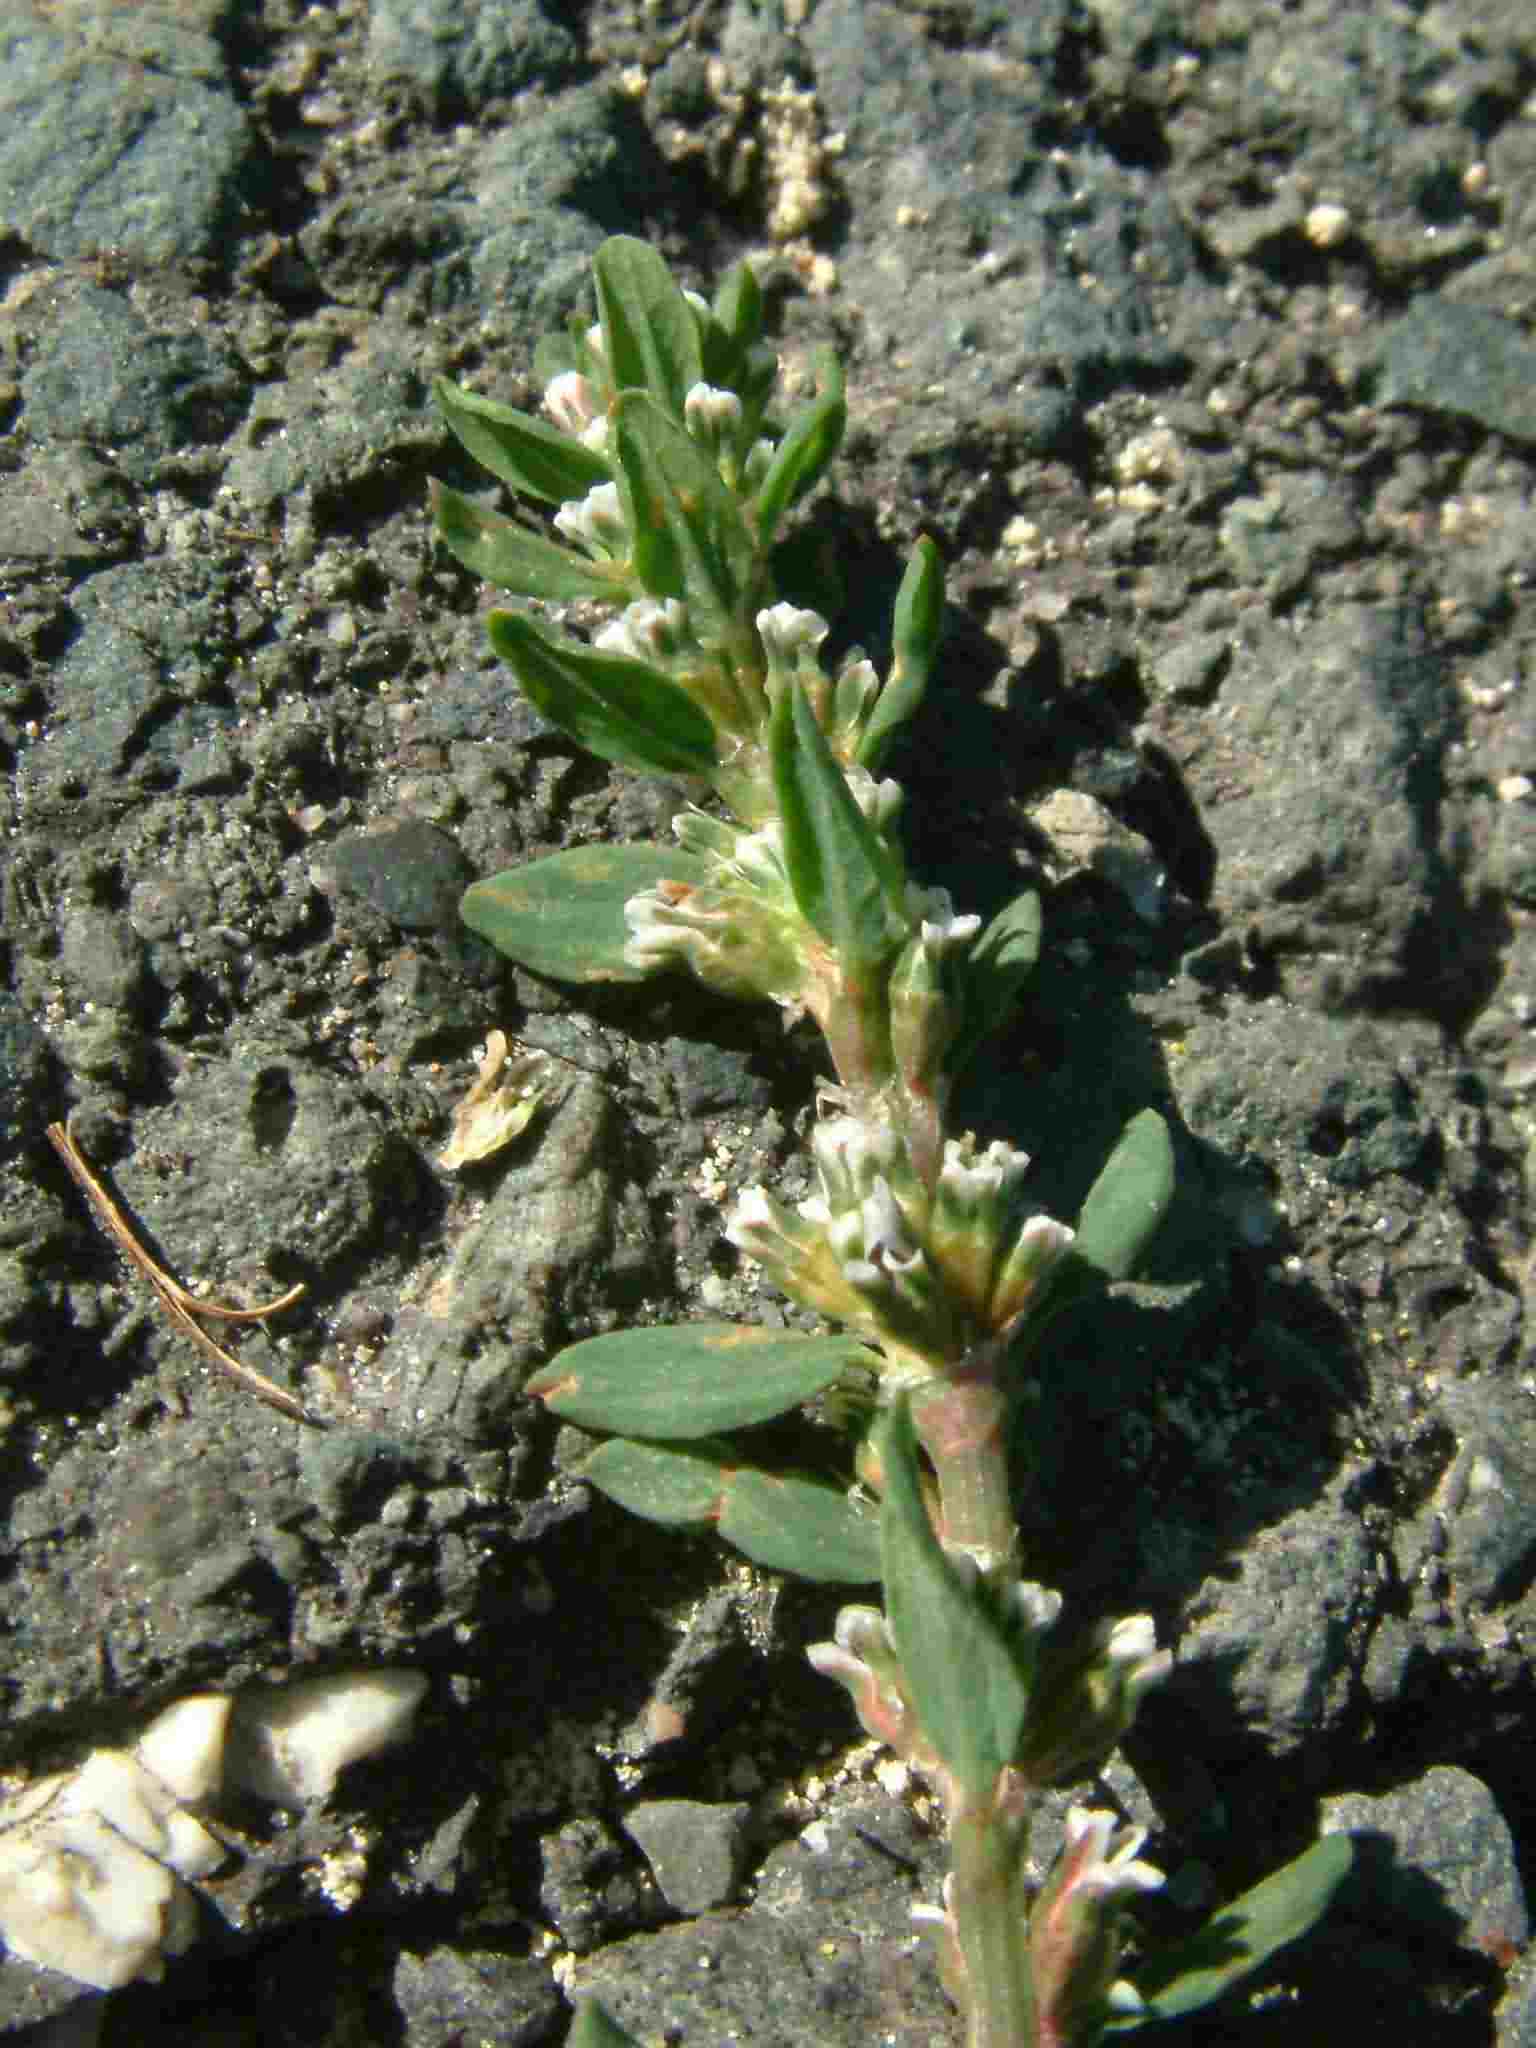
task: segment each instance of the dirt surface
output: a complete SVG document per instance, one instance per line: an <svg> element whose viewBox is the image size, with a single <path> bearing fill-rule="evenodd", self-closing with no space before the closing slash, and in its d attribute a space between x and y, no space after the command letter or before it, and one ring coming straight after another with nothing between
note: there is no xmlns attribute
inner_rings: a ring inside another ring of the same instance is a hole
<svg viewBox="0 0 1536 2048"><path fill-rule="evenodd" d="M0 23L0 1570L1 1762L21 1775L64 1766L190 1691L383 1662L431 1677L415 1746L353 1770L323 1810L229 1809L230 1864L204 1888L202 1937L159 1984L96 1996L14 1960L0 1968L0 2022L54 2043L556 2042L572 1986L595 1985L636 2032L694 2045L945 2041L954 2023L907 1917L941 1870L926 1797L880 1763L802 1657L837 1605L595 1500L522 1382L563 1342L639 1320L783 1317L719 1234L742 1185L800 1192L797 1130L819 1073L810 1041L679 981L589 997L499 964L455 919L466 881L570 844L661 837L676 794L585 758L516 697L483 642L484 593L433 544L428 479L479 488L431 408L434 374L531 406L533 342L583 301L586 262L610 232L652 237L691 285L754 253L790 379L829 341L848 365L846 450L805 528L849 592L837 634L879 658L907 546L928 532L946 556L952 606L940 678L901 758L915 869L987 912L1039 877L1047 944L1028 1006L970 1080L963 1119L1036 1155L1040 1207L1071 1216L1126 1117L1151 1102L1176 1122L1181 1190L1145 1275L1063 1329L1044 1368L1022 1517L1033 1564L1079 1619L1151 1609L1178 1662L1114 1780L1186 1912L1250 1881L1324 1824L1371 1833L1368 1880L1308 1946L1189 2040L1514 2043L1536 2037L1522 1966L1531 1829L1536 1493L1527 1157L1536 1124L1536 31L1523 0L1075 0L536 5L533 0L11 0ZM64 1118L150 1247L190 1288L249 1305L304 1283L302 1302L237 1345L328 1428L263 1407L188 1348L104 1238L44 1135ZM495 1026L557 1055L559 1098L509 1151L457 1174L438 1155Z"/></svg>

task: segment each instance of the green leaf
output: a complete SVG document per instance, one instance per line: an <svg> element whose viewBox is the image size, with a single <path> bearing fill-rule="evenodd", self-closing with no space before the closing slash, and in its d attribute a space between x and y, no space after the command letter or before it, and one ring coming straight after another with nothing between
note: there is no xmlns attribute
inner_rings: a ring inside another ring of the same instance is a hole
<svg viewBox="0 0 1536 2048"><path fill-rule="evenodd" d="M572 982L641 981L650 970L634 967L623 957L629 934L623 908L631 898L666 881L701 887L709 876L708 864L687 852L650 845L595 845L572 849L480 881L466 891L460 910L466 924L503 954L539 974Z"/></svg>
<svg viewBox="0 0 1536 2048"><path fill-rule="evenodd" d="M712 307L714 319L738 349L744 350L757 341L761 333L764 314L764 301L760 284L752 265L743 259L728 269L717 288Z"/></svg>
<svg viewBox="0 0 1536 2048"><path fill-rule="evenodd" d="M557 601L595 597L613 605L624 605L634 592L634 578L627 563L596 563L537 534L447 486L434 482L430 491L438 536L463 565L485 580L522 595Z"/></svg>
<svg viewBox="0 0 1536 2048"><path fill-rule="evenodd" d="M594 1997L580 2000L567 2039L567 2048L643 2048L643 2044L613 2019Z"/></svg>
<svg viewBox="0 0 1536 2048"><path fill-rule="evenodd" d="M606 241L594 257L593 268L608 368L615 391L645 390L679 422L686 393L702 376L699 331L695 316L659 253L643 240L620 236Z"/></svg>
<svg viewBox="0 0 1536 2048"><path fill-rule="evenodd" d="M753 512L758 538L765 547L770 543L785 512L814 486L834 459L845 430L847 413L842 370L833 352L825 351L818 365L821 387L816 399L796 416L778 446L754 501Z"/></svg>
<svg viewBox="0 0 1536 2048"><path fill-rule="evenodd" d="M716 764L713 723L683 689L646 663L626 655L604 653L548 634L525 615L495 610L487 619L488 636L495 651L512 665L521 689L541 713L589 750L620 765L654 773L707 776Z"/></svg>
<svg viewBox="0 0 1536 2048"><path fill-rule="evenodd" d="M584 497L589 490L611 478L611 469L606 459L566 433L514 409L456 386L441 376L434 381L438 401L450 428L467 451L505 484L541 499L556 503Z"/></svg>
<svg viewBox="0 0 1536 2048"><path fill-rule="evenodd" d="M743 404L743 446L749 445L761 421L762 412L778 379L778 354L760 339L764 298L752 267L743 261L727 273L716 293L710 313L700 317L703 380L714 387L736 392Z"/></svg>
<svg viewBox="0 0 1536 2048"><path fill-rule="evenodd" d="M887 1614L907 1689L923 1734L974 1804L989 1800L999 1774L1018 1749L1028 1705L1028 1687L980 1585L967 1585L945 1555L934 1530L920 1489L915 1432L906 1395L893 1408L880 1440L883 1478L881 1540Z"/></svg>
<svg viewBox="0 0 1536 2048"><path fill-rule="evenodd" d="M672 1526L715 1526L720 1534L757 1564L820 1582L867 1583L880 1577L880 1550L876 1517L841 1490L797 1474L777 1474L741 1465L732 1445L715 1441L675 1445L615 1439L600 1446L582 1465L581 1474L618 1503L643 1518Z"/></svg>
<svg viewBox="0 0 1536 2048"><path fill-rule="evenodd" d="M1128 1277L1161 1222L1173 1195L1176 1162L1166 1120L1150 1108L1132 1118L1089 1192L1077 1222L1074 1239L1054 1269L1041 1298L1016 1333L1013 1348L1016 1357L1026 1357L1047 1328L1060 1314L1085 1298L1099 1293L1105 1285Z"/></svg>
<svg viewBox="0 0 1536 2048"><path fill-rule="evenodd" d="M891 670L858 746L858 761L876 775L892 737L917 711L923 699L939 643L944 609L944 575L939 551L929 537L918 539L898 593L893 622Z"/></svg>
<svg viewBox="0 0 1536 2048"><path fill-rule="evenodd" d="M634 571L651 596L681 598L688 604L694 629L707 644L728 638L752 603L758 574L757 550L736 498L702 448L649 397L637 392L624 394L614 407L612 444L632 540Z"/></svg>
<svg viewBox="0 0 1536 2048"><path fill-rule="evenodd" d="M730 1447L707 1441L677 1446L615 1438L598 1446L582 1463L579 1473L622 1507L641 1518L669 1527L702 1527L716 1522L724 1489L736 1466Z"/></svg>
<svg viewBox="0 0 1536 2048"><path fill-rule="evenodd" d="M1144 2012L1111 2016L1107 2031L1123 2032L1142 2024L1186 2016L1223 1996L1279 1950L1308 1932L1327 1910L1353 1866L1355 1844L1347 1833L1328 1835L1215 1915L1190 1939L1152 1954L1139 1968L1137 1986L1148 2007Z"/></svg>
<svg viewBox="0 0 1536 2048"><path fill-rule="evenodd" d="M861 1506L844 1491L805 1477L744 1468L736 1473L726 1493L717 1525L721 1536L757 1564L822 1583L869 1583L879 1578L881 1567L878 1519L873 1509Z"/></svg>
<svg viewBox="0 0 1536 2048"><path fill-rule="evenodd" d="M885 962L907 934L898 865L860 810L801 686L786 682L774 705L770 730L772 772L783 827L785 864L798 909L829 945L845 972L863 973Z"/></svg>
<svg viewBox="0 0 1536 2048"><path fill-rule="evenodd" d="M1072 1252L1096 1268L1108 1282L1128 1278L1166 1213L1174 1189L1175 1163L1171 1135L1164 1117L1149 1108L1131 1119L1088 1195L1077 1222Z"/></svg>
<svg viewBox="0 0 1536 2048"><path fill-rule="evenodd" d="M1038 958L1042 924L1040 898L1032 889L1018 896L989 922L961 964L959 995L963 1013L962 1027L945 1060L950 1071L958 1074L986 1038L1005 1024L1019 991L1027 981Z"/></svg>
<svg viewBox="0 0 1536 2048"><path fill-rule="evenodd" d="M760 1327L703 1322L663 1328L641 1328L595 1337L567 1348L526 1383L525 1391L543 1400L554 1413L579 1425L634 1436L689 1440L768 1421L815 1397L852 1367L873 1364L873 1354L855 1339L787 1334Z"/></svg>

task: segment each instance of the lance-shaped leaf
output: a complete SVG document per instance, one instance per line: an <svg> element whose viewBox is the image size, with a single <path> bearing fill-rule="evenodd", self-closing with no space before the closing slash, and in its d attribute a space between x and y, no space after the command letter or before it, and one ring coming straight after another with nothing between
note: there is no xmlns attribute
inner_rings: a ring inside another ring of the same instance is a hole
<svg viewBox="0 0 1536 2048"><path fill-rule="evenodd" d="M703 375L713 384L734 388L734 377L747 350L757 342L762 328L764 305L761 287L750 264L741 260L727 271L716 291L712 305L712 323L706 334ZM717 351L714 356L708 352L712 344Z"/></svg>
<svg viewBox="0 0 1536 2048"><path fill-rule="evenodd" d="M786 681L774 705L770 729L772 773L783 827L785 865L798 909L834 952L845 972L864 973L886 961L907 936L899 866L860 809L801 686Z"/></svg>
<svg viewBox="0 0 1536 2048"><path fill-rule="evenodd" d="M642 2048L642 2044L616 2021L596 1999L588 1998L580 2001L567 2038L567 2048Z"/></svg>
<svg viewBox="0 0 1536 2048"><path fill-rule="evenodd" d="M896 1402L881 1437L883 1488L881 1543L887 1614L907 1691L923 1734L975 1806L991 1797L999 1773L1018 1750L1028 1705L1028 1687L980 1584L966 1584L944 1553L930 1521L920 1488L915 1435L906 1395Z"/></svg>
<svg viewBox="0 0 1536 2048"><path fill-rule="evenodd" d="M1110 1281L1124 1280L1131 1274L1166 1213L1174 1189L1175 1167L1172 1138L1165 1118L1149 1108L1132 1118L1090 1191L1077 1222L1072 1250Z"/></svg>
<svg viewBox="0 0 1536 2048"><path fill-rule="evenodd" d="M1131 1119L1084 1202L1073 1241L1055 1267L1039 1304L1032 1309L1015 1335L1016 1354L1024 1357L1059 1314L1086 1296L1098 1293L1105 1284L1129 1277L1166 1213L1175 1185L1175 1161L1171 1135L1165 1119L1149 1108Z"/></svg>
<svg viewBox="0 0 1536 2048"><path fill-rule="evenodd" d="M764 546L770 543L785 512L814 486L833 460L844 436L847 412L842 369L833 352L825 351L818 364L820 388L816 399L797 414L778 446L756 496L753 509L758 535Z"/></svg>
<svg viewBox="0 0 1536 2048"><path fill-rule="evenodd" d="M924 696L940 638L944 606L944 580L942 564L936 545L926 536L918 540L899 589L893 621L891 672L876 702L857 750L858 761L876 775L887 748L896 731L915 714Z"/></svg>
<svg viewBox="0 0 1536 2048"><path fill-rule="evenodd" d="M572 849L472 884L462 900L461 914L466 924L503 954L539 974L572 982L640 981L650 970L632 965L624 956L630 932L623 911L629 899L668 880L701 887L711 873L708 863L685 852L652 845L595 845Z"/></svg>
<svg viewBox="0 0 1536 2048"><path fill-rule="evenodd" d="M689 1440L774 1419L819 1394L853 1368L874 1364L873 1355L859 1341L843 1337L813 1337L725 1323L699 1323L660 1328L640 1328L598 1336L567 1348L526 1382L525 1392L542 1399L553 1412L580 1425L632 1436Z"/></svg>
<svg viewBox="0 0 1536 2048"><path fill-rule="evenodd" d="M1017 995L1030 976L1039 955L1042 921L1039 895L1033 890L1023 892L990 921L961 963L958 980L963 1022L946 1058L947 1068L958 1074L986 1038L1005 1024Z"/></svg>
<svg viewBox="0 0 1536 2048"><path fill-rule="evenodd" d="M1153 1953L1137 1969L1136 1986L1146 2003L1140 2012L1112 2015L1107 2031L1123 2032L1148 2023L1187 2016L1223 1996L1279 1950L1308 1932L1327 1910L1353 1866L1354 1846L1350 1835L1341 1833L1327 1836L1213 1916L1209 1922L1188 1940Z"/></svg>
<svg viewBox="0 0 1536 2048"><path fill-rule="evenodd" d="M606 459L571 436L517 410L456 386L441 376L434 382L439 405L456 438L476 460L510 487L553 503L583 498L590 489L610 479L612 470Z"/></svg>
<svg viewBox="0 0 1536 2048"><path fill-rule="evenodd" d="M685 393L703 376L698 322L660 254L650 245L635 238L619 236L605 242L592 261L609 375L616 392L638 389L649 392L676 419L681 420Z"/></svg>
<svg viewBox="0 0 1536 2048"><path fill-rule="evenodd" d="M728 637L751 601L757 578L757 549L736 498L705 451L645 393L624 393L614 407L612 443L632 546L635 573L651 596L680 598L688 604L694 628L707 643Z"/></svg>
<svg viewBox="0 0 1536 2048"><path fill-rule="evenodd" d="M797 1474L778 1474L743 1465L731 1445L714 1440L684 1444L646 1443L617 1438L600 1446L582 1465L581 1474L620 1505L643 1518L671 1526L710 1526L757 1564L820 1582L867 1583L880 1577L880 1546L876 1516L841 1490Z"/></svg>
<svg viewBox="0 0 1536 2048"><path fill-rule="evenodd" d="M713 723L682 688L645 662L626 655L601 652L546 633L526 615L497 610L488 616L487 634L495 651L511 664L523 692L543 715L597 755L621 765L654 773L707 776L716 763Z"/></svg>
<svg viewBox="0 0 1536 2048"><path fill-rule="evenodd" d="M597 598L614 605L624 605L635 592L635 579L627 563L596 563L537 534L451 488L434 481L430 489L436 529L441 540L464 566L483 579L519 594L554 601Z"/></svg>

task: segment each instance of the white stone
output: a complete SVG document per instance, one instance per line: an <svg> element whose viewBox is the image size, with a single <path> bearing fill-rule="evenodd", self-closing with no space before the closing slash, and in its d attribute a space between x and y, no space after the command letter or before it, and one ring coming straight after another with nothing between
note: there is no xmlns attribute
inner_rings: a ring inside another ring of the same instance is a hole
<svg viewBox="0 0 1536 2048"><path fill-rule="evenodd" d="M134 1746L136 1758L183 1802L200 1802L213 1796L220 1787L224 1747L233 1700L228 1694L200 1694L178 1701L156 1718Z"/></svg>
<svg viewBox="0 0 1536 2048"><path fill-rule="evenodd" d="M406 1739L429 1682L422 1674L397 1670L359 1670L276 1686L253 1688L239 1697L231 1724L226 1759L228 1781L261 1798L292 1809L328 1799L340 1772L351 1763Z"/></svg>
<svg viewBox="0 0 1536 2048"><path fill-rule="evenodd" d="M127 1752L99 1750L77 1771L40 1780L0 1808L0 1933L11 1952L103 1990L162 1974L162 1955L180 1953L195 1937L197 1918L195 1903L175 1873L200 1874L222 1860L222 1850L191 1816L176 1811L174 1797Z"/></svg>

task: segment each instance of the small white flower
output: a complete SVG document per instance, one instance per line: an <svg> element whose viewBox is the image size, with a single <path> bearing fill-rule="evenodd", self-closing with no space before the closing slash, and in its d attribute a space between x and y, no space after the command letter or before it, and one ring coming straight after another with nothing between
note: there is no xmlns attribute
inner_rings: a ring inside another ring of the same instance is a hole
<svg viewBox="0 0 1536 2048"><path fill-rule="evenodd" d="M1148 1838L1146 1829L1133 1826L1121 1828L1112 1812L1075 1806L1070 1808L1065 1823L1067 1871L1066 1894L1086 1894L1107 1902L1133 1892L1156 1890L1165 1883L1165 1874L1149 1863L1137 1860L1137 1853Z"/></svg>
<svg viewBox="0 0 1536 2048"><path fill-rule="evenodd" d="M1155 1623L1150 1615L1140 1614L1116 1620L1110 1628L1106 1647L1111 1660L1116 1663L1135 1663L1154 1654L1156 1650Z"/></svg>
<svg viewBox="0 0 1536 2048"><path fill-rule="evenodd" d="M1143 1695L1167 1676L1173 1668L1172 1652L1157 1650L1154 1623L1151 1616L1142 1614L1121 1619L1108 1628L1103 1637L1105 1652L1112 1666L1120 1668L1125 1674L1123 1682L1125 1699L1132 1710Z"/></svg>
<svg viewBox="0 0 1536 2048"><path fill-rule="evenodd" d="M1024 1178L1030 1163L1029 1155L1001 1140L993 1140L979 1157L972 1156L968 1141L949 1139L945 1143L938 1185L939 1195L966 1212L984 1204L998 1201Z"/></svg>
<svg viewBox="0 0 1536 2048"><path fill-rule="evenodd" d="M909 883L907 891L908 915L919 922L922 942L929 954L938 955L970 943L980 930L981 920L976 914L956 915L949 890L939 887L929 888Z"/></svg>
<svg viewBox="0 0 1536 2048"><path fill-rule="evenodd" d="M1020 1581L1012 1589L1012 1602L1019 1621L1033 1633L1043 1634L1053 1627L1062 1610L1063 1598L1060 1592L1032 1581Z"/></svg>
<svg viewBox="0 0 1536 2048"><path fill-rule="evenodd" d="M630 604L620 616L594 636L592 646L601 651L625 655L649 662L668 659L677 652L686 632L687 613L683 604L674 598L658 601L646 598Z"/></svg>
<svg viewBox="0 0 1536 2048"><path fill-rule="evenodd" d="M886 1617L877 1608L854 1604L839 1611L834 1628L834 1638L839 1647L852 1655L867 1661L873 1656L896 1656L894 1643Z"/></svg>
<svg viewBox="0 0 1536 2048"><path fill-rule="evenodd" d="M579 437L600 417L598 395L590 380L577 371L565 371L553 378L546 388L544 396L545 407L558 427L572 436Z"/></svg>
<svg viewBox="0 0 1536 2048"><path fill-rule="evenodd" d="M793 667L802 652L813 654L829 631L828 622L816 612L781 602L757 613L755 622L771 667Z"/></svg>
<svg viewBox="0 0 1536 2048"><path fill-rule="evenodd" d="M1032 1269L1053 1263L1073 1242L1075 1234L1071 1227L1047 1216L1039 1215L1027 1220L1020 1231L1010 1254L1010 1262L1024 1265Z"/></svg>
<svg viewBox="0 0 1536 2048"><path fill-rule="evenodd" d="M617 486L613 481L593 487L581 501L567 501L554 515L554 526L565 536L595 554L608 555L622 552L627 545L628 537Z"/></svg>
<svg viewBox="0 0 1536 2048"><path fill-rule="evenodd" d="M741 399L733 392L698 381L691 387L684 397L684 419L689 434L712 450L731 440L740 425L742 414Z"/></svg>
<svg viewBox="0 0 1536 2048"><path fill-rule="evenodd" d="M852 1114L823 1117L810 1136L819 1184L818 1193L834 1220L850 1213L859 1219L861 1237L864 1229L863 1204L882 1177L889 1188L904 1185L911 1175L901 1135L883 1123L872 1123Z"/></svg>

